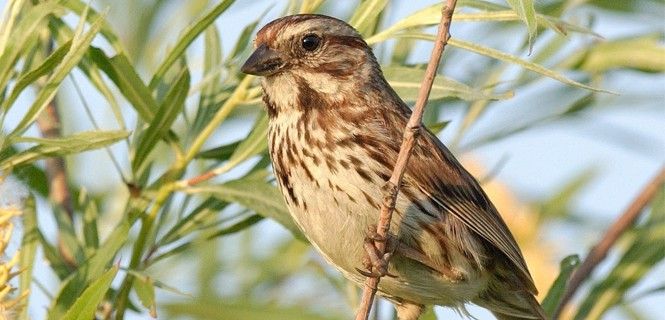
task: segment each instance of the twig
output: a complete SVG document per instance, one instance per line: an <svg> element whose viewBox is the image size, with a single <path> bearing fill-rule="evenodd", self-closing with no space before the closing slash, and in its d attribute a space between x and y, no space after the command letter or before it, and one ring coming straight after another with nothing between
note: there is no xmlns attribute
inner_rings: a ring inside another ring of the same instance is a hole
<svg viewBox="0 0 665 320"><path fill-rule="evenodd" d="M63 157L50 157L45 160L45 170L49 185L49 197L54 204L65 212L69 223L72 223L74 219L74 210L69 187L67 183L66 167L65 162ZM55 96L48 104L43 112L37 119L37 125L39 130L44 138L57 138L62 135L60 118ZM58 236L58 250L69 267L74 268L76 265L76 260L71 251L65 244L62 238ZM46 44L45 53L47 55L53 51L53 39L48 39ZM55 210L53 214L59 214Z"/></svg>
<svg viewBox="0 0 665 320"><path fill-rule="evenodd" d="M592 248L583 262L573 274L568 282L567 288L555 313L553 319L557 319L559 315L574 295L580 286L590 275L598 264L606 257L608 252L619 238L636 220L655 196L662 185L665 184L665 167L663 167L653 179L647 184L624 212L605 233L602 239Z"/></svg>
<svg viewBox="0 0 665 320"><path fill-rule="evenodd" d="M389 181L384 185L384 195L377 230L377 234L381 237L387 237L391 220L403 175L417 137L421 130L423 114L439 64L441 56L450 37L449 31L453 13L456 5L457 0L447 0L446 4L442 9L442 16L430 61L427 66L426 73L418 93L418 97L404 132L403 139L396 163ZM356 320L367 320L369 316L380 278L376 277L368 277L365 282L361 303L356 315ZM380 258L384 255L386 248L386 241L377 241L375 245Z"/></svg>
<svg viewBox="0 0 665 320"><path fill-rule="evenodd" d="M46 159L46 163L45 170L48 178L49 186L49 195L52 201L57 205L63 208L70 220L73 220L73 208L71 200L71 195L67 183L65 163L63 157L52 157ZM38 127L41 133L44 138L57 138L61 136L61 124L56 102L54 98L47 106L42 114L37 120Z"/></svg>

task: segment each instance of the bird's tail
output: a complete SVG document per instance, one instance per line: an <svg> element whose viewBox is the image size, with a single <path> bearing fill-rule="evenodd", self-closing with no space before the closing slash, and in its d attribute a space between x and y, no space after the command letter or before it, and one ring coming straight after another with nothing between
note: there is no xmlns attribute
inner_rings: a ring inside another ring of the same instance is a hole
<svg viewBox="0 0 665 320"><path fill-rule="evenodd" d="M514 284L502 283L504 284L494 283L486 292L477 299L474 303L489 310L500 320L521 320L532 319L543 320L547 319L543 309L532 293L523 288L515 288Z"/></svg>

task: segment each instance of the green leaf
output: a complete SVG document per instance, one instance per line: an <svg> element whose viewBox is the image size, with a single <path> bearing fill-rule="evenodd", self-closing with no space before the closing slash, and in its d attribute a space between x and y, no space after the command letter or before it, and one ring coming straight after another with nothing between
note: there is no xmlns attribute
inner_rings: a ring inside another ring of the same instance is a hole
<svg viewBox="0 0 665 320"><path fill-rule="evenodd" d="M633 237L631 243L614 268L601 280L594 284L589 294L582 302L574 319L578 320L587 319L602 319L604 314L611 308L621 303L626 292L644 278L646 274L653 270L653 266L659 263L665 259L665 187L662 187L652 202L650 215L647 221L642 225L634 228Z"/></svg>
<svg viewBox="0 0 665 320"><path fill-rule="evenodd" d="M51 139L24 137L16 137L10 138L10 143L36 143L37 145L28 149L8 157L0 161L0 171L30 163L42 158L57 156L62 156L100 148L107 146L125 138L130 134L126 131L93 131L79 133L64 137Z"/></svg>
<svg viewBox="0 0 665 320"><path fill-rule="evenodd" d="M537 31L537 27L536 14L534 5L533 0L506 0L520 18L525 24L527 28L529 40L529 52L531 51L533 39L535 38Z"/></svg>
<svg viewBox="0 0 665 320"><path fill-rule="evenodd" d="M126 128L120 107L114 94L102 77L98 67L91 59L90 50L84 56L78 66L80 70L84 73L87 78L104 97L109 105L120 128L120 129L125 130ZM56 43L65 43L73 37L74 31L61 19L52 16L49 20L49 28ZM74 78L70 75L71 80L75 82Z"/></svg>
<svg viewBox="0 0 665 320"><path fill-rule="evenodd" d="M4 110L5 113L10 109L22 91L28 86L36 81L41 77L48 74L56 68L61 62L70 49L72 43L71 40L61 46L50 55L42 64L30 71L24 74L17 80L16 84L12 89L10 96L6 100L2 101L0 109Z"/></svg>
<svg viewBox="0 0 665 320"><path fill-rule="evenodd" d="M564 293L566 290L568 281L572 274L579 265L580 263L579 255L569 255L560 262L560 273L553 283L541 304L547 316L552 317L562 298Z"/></svg>
<svg viewBox="0 0 665 320"><path fill-rule="evenodd" d="M25 200L22 217L23 234L18 265L20 266L21 272L19 276L19 291L17 295L20 296L29 291L31 286L36 252L39 242L39 232L37 222L37 215L35 201L35 197L32 195ZM28 319L28 308L27 305L21 308L19 319Z"/></svg>
<svg viewBox="0 0 665 320"><path fill-rule="evenodd" d="M55 219L58 232L58 253L65 258L63 259L73 265L77 265L86 259L84 252L83 245L79 240L79 238L76 233L72 220L62 206L55 206L53 214Z"/></svg>
<svg viewBox="0 0 665 320"><path fill-rule="evenodd" d="M100 68L113 82L118 88L123 95L137 112L143 121L148 122L152 121L154 114L158 108L157 103L148 88L143 82L134 69L128 59L124 54L119 54L109 59L102 50L94 47L90 47L89 54L96 66Z"/></svg>
<svg viewBox="0 0 665 320"><path fill-rule="evenodd" d="M256 20L255 20L245 27L243 29L233 49L232 49L228 59L229 61L233 59L238 57L243 51L247 49L251 49L250 42L255 31L258 26L259 22L264 18L268 11L269 10L265 10L264 12L259 15Z"/></svg>
<svg viewBox="0 0 665 320"><path fill-rule="evenodd" d="M192 23L178 40L176 43L166 56L166 57L150 81L149 87L152 91L157 87L162 80L162 78L173 64L182 56L188 46L209 26L215 21L217 17L223 13L235 0L224 0L213 8L196 22Z"/></svg>
<svg viewBox="0 0 665 320"><path fill-rule="evenodd" d="M354 13L348 23L355 28L361 35L368 36L373 30L378 22L379 16L389 2L386 0L366 0L361 2L359 6L354 11Z"/></svg>
<svg viewBox="0 0 665 320"><path fill-rule="evenodd" d="M633 69L648 72L665 72L665 46L662 45L660 35L648 35L642 37L622 39L613 41L601 42L588 48L584 53L584 57L578 69L597 74L613 69Z"/></svg>
<svg viewBox="0 0 665 320"><path fill-rule="evenodd" d="M387 66L382 68L385 77L393 88L404 101L414 101L417 97L418 92L425 74L425 70L413 67L391 66ZM492 94L484 93L483 90L476 90L466 85L441 75L437 75L432 86L430 96L430 100L437 100L449 97L454 97L466 100L493 99L505 99L513 96L511 92L500 94Z"/></svg>
<svg viewBox="0 0 665 320"><path fill-rule="evenodd" d="M103 21L103 17L101 17L92 24L87 32L78 34L72 39L72 44L70 49L63 59L61 63L57 65L52 74L46 82L43 89L39 91L34 101L17 126L9 136L17 136L27 129L37 118L41 112L54 97L62 81L79 62L87 51L91 42L96 35ZM78 29L82 30L83 19L82 17Z"/></svg>
<svg viewBox="0 0 665 320"><path fill-rule="evenodd" d="M482 46L476 44L453 38L449 40L449 45L450 45L483 55L507 62L519 65L524 68L569 85L597 92L611 93L613 92L589 86L570 79L554 71L537 64L524 60L516 56L505 53L498 50Z"/></svg>
<svg viewBox="0 0 665 320"><path fill-rule="evenodd" d="M88 197L87 198L87 193L82 192L83 202L82 206L83 208L83 231L86 254L90 254L97 250L99 246L99 235L97 226L97 222L99 217L96 202Z"/></svg>
<svg viewBox="0 0 665 320"><path fill-rule="evenodd" d="M203 159L213 159L221 161L227 161L243 140L239 140L231 143L203 151L197 154L196 158Z"/></svg>
<svg viewBox="0 0 665 320"><path fill-rule="evenodd" d="M160 139L167 133L180 112L183 110L186 97L189 89L190 81L189 71L184 68L173 86L172 86L164 99L164 101L157 111L156 115L140 138L136 148L136 153L132 163L132 167L135 172L137 170L155 147Z"/></svg>
<svg viewBox="0 0 665 320"><path fill-rule="evenodd" d="M67 276L71 274L72 268L69 264L66 263L61 255L55 247L50 243L46 239L41 231L37 227L36 231L44 256L48 262L49 266L60 279L66 278Z"/></svg>
<svg viewBox="0 0 665 320"><path fill-rule="evenodd" d="M28 187L33 193L41 196L48 197L49 182L43 169L37 166L33 163L29 164L26 164L20 167L14 168L12 171L12 175L18 179ZM12 146L9 146L0 151L0 163L4 163L4 160L19 153L16 147Z"/></svg>
<svg viewBox="0 0 665 320"><path fill-rule="evenodd" d="M155 299L155 290L154 281L151 277L147 276L137 277L134 282L134 289L141 303L144 307L148 309L151 317L156 319L157 315Z"/></svg>
<svg viewBox="0 0 665 320"><path fill-rule="evenodd" d="M180 239L198 229L200 229L206 226L214 220L219 212L226 207L227 203L213 198L209 198L204 201L185 217L181 219L157 242L156 241L156 246L164 246Z"/></svg>
<svg viewBox="0 0 665 320"><path fill-rule="evenodd" d="M128 236L130 227L128 221L122 221L113 231L99 249L95 252L93 256L80 266L75 273L74 273L64 281L58 294L53 300L48 316L48 320L62 319L61 317L71 309L76 302L76 298L79 297L88 284L95 283L104 271L125 242Z"/></svg>
<svg viewBox="0 0 665 320"><path fill-rule="evenodd" d="M96 20L105 16L104 14L101 15L98 13L86 3L82 1L78 0L65 0L63 5L70 10L80 16L84 16L88 22L92 24ZM119 37L114 33L112 27L104 20L102 23L100 30L100 34L104 36L104 37L118 53L122 53L126 52Z"/></svg>
<svg viewBox="0 0 665 320"><path fill-rule="evenodd" d="M64 320L82 320L93 319L98 305L102 300L109 289L114 278L118 270L118 266L114 266L96 279L85 289L80 296L77 296L75 303L67 311L61 319Z"/></svg>
<svg viewBox="0 0 665 320"><path fill-rule="evenodd" d="M219 31L214 24L206 29L204 36L203 79L198 84L202 86L196 115L191 125L191 129L188 133L189 136L193 136L200 132L205 125L213 116L219 107L219 105L216 101L215 96L222 90L220 70L222 61L222 48Z"/></svg>
<svg viewBox="0 0 665 320"><path fill-rule="evenodd" d="M11 69L15 67L19 54L23 51L26 44L31 43L25 40L37 34L36 30L40 27L45 17L51 14L54 14L61 9L62 0L58 1L53 1L43 2L37 5L30 7L26 12L22 13L18 22L11 30L2 30L9 33L9 37L5 43L0 48L0 88L5 88L12 73Z"/></svg>
<svg viewBox="0 0 665 320"><path fill-rule="evenodd" d="M584 187L588 186L591 181L597 176L597 171L593 168L588 168L567 181L559 190L552 192L552 196L547 199L540 204L538 212L545 218L564 218L570 211L569 207L571 203Z"/></svg>
<svg viewBox="0 0 665 320"><path fill-rule="evenodd" d="M256 214L248 217L228 227L224 227L223 229L215 231L206 237L208 240L212 239L226 235L232 234L246 229L263 220L264 218L263 216Z"/></svg>
<svg viewBox="0 0 665 320"><path fill-rule="evenodd" d="M263 112L257 119L253 128L246 138L241 141L230 157L228 162L233 164L236 163L241 163L250 157L263 152L267 150L268 146L266 137L268 133L268 127L269 119L267 113Z"/></svg>
<svg viewBox="0 0 665 320"><path fill-rule="evenodd" d="M189 251L196 245L203 241L208 241L220 237L236 233L244 230L263 220L263 216L256 214L249 216L234 224L217 229L210 229L211 225L216 224L214 223L201 224L201 220L202 216L200 216L199 225L195 226L200 230L205 229L209 229L202 233L202 237L198 240L186 242L173 248L170 248L165 252L153 258L150 262L153 263L168 257L184 252ZM212 211L207 211L206 213L216 214L218 211L210 212ZM190 223L185 226L192 226ZM166 241L159 241L162 242L166 243Z"/></svg>
<svg viewBox="0 0 665 320"><path fill-rule="evenodd" d="M449 121L442 121L429 125L427 125L427 127L432 133L437 134L447 127L447 126L451 121L447 120Z"/></svg>
<svg viewBox="0 0 665 320"><path fill-rule="evenodd" d="M369 45L381 42L393 37L400 37L400 32L414 28L421 28L440 24L442 4L436 4L418 11L404 18L388 28L369 37L365 40ZM456 12L453 16L453 23L458 22L482 22L505 21L511 21L524 20L515 11L508 7L485 1L460 1L457 7L466 6L473 7L482 11L478 12ZM555 17L539 14L535 14L535 22L538 24L562 34L565 34L570 31L593 35L599 37L599 35L587 28L572 24Z"/></svg>
<svg viewBox="0 0 665 320"><path fill-rule="evenodd" d="M441 16L441 12L443 4L436 4L423 9L419 10L411 15L404 18L388 28L382 31L377 33L366 39L366 42L371 45L372 44L384 41L395 36L396 33L403 30L412 28L436 25L440 22ZM452 16L456 20L456 14Z"/></svg>
<svg viewBox="0 0 665 320"><path fill-rule="evenodd" d="M304 239L300 231L293 221L283 201L282 195L277 188L263 180L255 178L247 178L230 181L221 185L214 185L185 189L185 192L195 194L199 193L206 194L210 194L223 201L237 203L265 217L271 218L285 227L300 239Z"/></svg>

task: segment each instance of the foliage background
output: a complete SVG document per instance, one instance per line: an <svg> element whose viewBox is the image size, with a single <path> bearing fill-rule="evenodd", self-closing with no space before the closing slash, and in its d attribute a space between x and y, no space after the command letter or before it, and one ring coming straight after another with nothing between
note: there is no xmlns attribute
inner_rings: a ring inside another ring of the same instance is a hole
<svg viewBox="0 0 665 320"><path fill-rule="evenodd" d="M12 282L15 297L30 293L19 318L111 318L124 313L127 318L206 319L349 319L359 294L300 240L272 184L265 151L265 124L256 80L239 74L239 67L251 50L251 38L259 26L288 12L320 12L343 18L358 27L375 49L389 79L405 100L412 101L431 47L428 36L439 19L435 1L164 1L93 1L89 10L78 0L40 1L1 1L5 10L0 26L0 129L1 206L21 209L20 276ZM559 261L570 254L584 254L663 162L665 151L665 51L663 44L665 5L661 0L625 1L538 1L533 14L531 1L468 1L460 1L452 29L455 42L446 51L426 121L483 182L522 245L543 297L558 274ZM565 317L581 319L656 319L663 313L665 236L665 196L661 193L640 223L624 236L609 258L588 282ZM182 182L212 169L220 174L214 179L191 187ZM53 157L64 156L65 181L46 175L60 170ZM380 304L378 319L391 318L390 307ZM479 319L492 318L486 311L470 308ZM437 308L440 319L456 316Z"/></svg>

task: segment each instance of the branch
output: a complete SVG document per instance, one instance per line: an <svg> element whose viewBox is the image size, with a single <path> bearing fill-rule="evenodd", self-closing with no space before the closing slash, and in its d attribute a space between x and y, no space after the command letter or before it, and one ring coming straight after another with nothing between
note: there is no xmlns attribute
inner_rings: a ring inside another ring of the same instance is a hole
<svg viewBox="0 0 665 320"><path fill-rule="evenodd" d="M396 201L404 172L413 148L422 126L422 119L424 108L429 96L442 53L450 37L449 31L453 13L456 5L457 0L447 0L446 4L442 9L442 15L432 53L413 111L404 131L402 143L394 169L390 178L384 187L384 195L377 230L377 234L382 237L387 237ZM369 316L380 278L376 277L368 277L365 282L361 303L356 315L356 320L367 320ZM379 241L374 243L380 257L383 257L386 249L386 241Z"/></svg>
<svg viewBox="0 0 665 320"><path fill-rule="evenodd" d="M71 195L67 183L65 163L63 157L52 157L46 159L46 163L45 170L48 178L49 186L49 196L54 203L65 211L71 221L73 218L73 208L71 200ZM44 138L57 138L61 136L61 124L56 102L55 98L49 102L46 108L37 120L38 127L41 133Z"/></svg>
<svg viewBox="0 0 665 320"><path fill-rule="evenodd" d="M557 319L561 312L574 295L583 282L588 278L598 264L606 257L608 252L624 232L633 225L636 220L655 196L662 185L665 184L665 167L663 167L653 179L647 184L624 212L605 233L602 239L592 248L583 262L573 274L569 281L564 294L554 315L553 319Z"/></svg>
<svg viewBox="0 0 665 320"><path fill-rule="evenodd" d="M49 187L48 189L49 197L53 203L64 211L68 222L72 224L74 220L74 210L69 187L67 182L66 165L63 157L50 157L45 160L45 171L47 176ZM45 138L57 138L62 136L62 126L55 96L47 105L45 109L37 119L37 126L41 134ZM73 269L76 265L76 260L71 251L65 244L60 234L57 239L58 245L58 250L69 267ZM53 39L46 40L45 56L48 56L53 50ZM58 214L58 210L54 210L54 214Z"/></svg>

